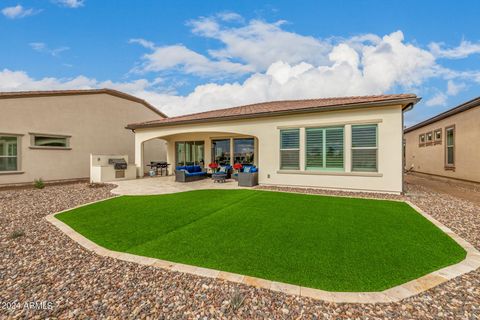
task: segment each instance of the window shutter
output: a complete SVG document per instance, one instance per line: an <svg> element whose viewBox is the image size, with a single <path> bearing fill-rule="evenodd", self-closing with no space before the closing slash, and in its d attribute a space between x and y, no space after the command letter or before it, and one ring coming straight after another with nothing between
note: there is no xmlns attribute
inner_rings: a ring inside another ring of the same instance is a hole
<svg viewBox="0 0 480 320"><path fill-rule="evenodd" d="M378 170L377 165L377 125L361 125L357 126L352 126L352 171L369 172L375 172Z"/></svg>
<svg viewBox="0 0 480 320"><path fill-rule="evenodd" d="M281 130L281 149L299 149L299 129L290 129L288 130Z"/></svg>
<svg viewBox="0 0 480 320"><path fill-rule="evenodd" d="M325 142L326 164L326 168L343 168L344 164L344 128L326 128L325 133L326 137Z"/></svg>
<svg viewBox="0 0 480 320"><path fill-rule="evenodd" d="M299 146L300 148L299 133L300 133L299 129L289 129L285 130L280 130L280 168L285 169L298 170L300 167Z"/></svg>
<svg viewBox="0 0 480 320"><path fill-rule="evenodd" d="M323 146L324 130L315 128L307 128L306 131L306 168L323 168Z"/></svg>

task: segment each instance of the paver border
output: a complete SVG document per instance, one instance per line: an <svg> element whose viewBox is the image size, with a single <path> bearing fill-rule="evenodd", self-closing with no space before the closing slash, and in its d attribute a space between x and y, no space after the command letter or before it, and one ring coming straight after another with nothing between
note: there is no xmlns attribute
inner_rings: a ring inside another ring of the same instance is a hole
<svg viewBox="0 0 480 320"><path fill-rule="evenodd" d="M307 297L328 302L341 303L384 303L397 302L421 293L455 278L480 268L480 252L472 245L460 237L447 227L432 217L410 201L406 200L392 200L396 201L403 201L453 239L467 252L466 258L459 263L445 267L400 285L378 292L333 292L273 281L224 271L177 263L155 258L141 256L128 253L113 251L100 246L82 235L55 217L55 215L81 207L115 198L116 196L84 204L45 216L46 220L83 247L101 256L113 258L143 265L205 277L219 279L298 296Z"/></svg>

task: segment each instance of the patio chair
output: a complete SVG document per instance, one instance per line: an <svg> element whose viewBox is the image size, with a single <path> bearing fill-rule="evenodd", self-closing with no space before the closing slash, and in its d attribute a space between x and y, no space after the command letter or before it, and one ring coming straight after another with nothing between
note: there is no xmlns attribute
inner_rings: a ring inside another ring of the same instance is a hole
<svg viewBox="0 0 480 320"><path fill-rule="evenodd" d="M238 184L239 186L248 187L252 187L258 185L258 168L253 165L247 165L243 167L242 172L238 172Z"/></svg>

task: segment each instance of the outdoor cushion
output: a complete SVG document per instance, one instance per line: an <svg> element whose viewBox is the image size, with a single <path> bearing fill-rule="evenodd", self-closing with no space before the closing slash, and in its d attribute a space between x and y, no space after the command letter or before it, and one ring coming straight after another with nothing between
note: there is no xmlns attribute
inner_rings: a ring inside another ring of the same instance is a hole
<svg viewBox="0 0 480 320"><path fill-rule="evenodd" d="M184 166L178 166L177 165L176 170L180 170L178 171L182 170L186 170L186 167Z"/></svg>
<svg viewBox="0 0 480 320"><path fill-rule="evenodd" d="M186 166L186 170L191 173L195 172L194 167L196 166Z"/></svg>
<svg viewBox="0 0 480 320"><path fill-rule="evenodd" d="M245 165L243 168L243 172L246 173L253 173L258 172L258 168L253 165Z"/></svg>
<svg viewBox="0 0 480 320"><path fill-rule="evenodd" d="M191 172L190 174L190 172L185 175L190 176L199 176L206 175L206 172Z"/></svg>

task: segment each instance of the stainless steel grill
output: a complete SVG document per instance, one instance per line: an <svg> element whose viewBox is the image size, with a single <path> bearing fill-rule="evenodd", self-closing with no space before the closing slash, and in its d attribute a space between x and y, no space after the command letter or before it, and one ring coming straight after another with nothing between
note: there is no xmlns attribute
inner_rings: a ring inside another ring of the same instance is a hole
<svg viewBox="0 0 480 320"><path fill-rule="evenodd" d="M123 170L127 169L127 162L123 159L109 159L108 162L109 164L113 165L115 170Z"/></svg>

